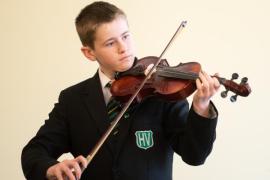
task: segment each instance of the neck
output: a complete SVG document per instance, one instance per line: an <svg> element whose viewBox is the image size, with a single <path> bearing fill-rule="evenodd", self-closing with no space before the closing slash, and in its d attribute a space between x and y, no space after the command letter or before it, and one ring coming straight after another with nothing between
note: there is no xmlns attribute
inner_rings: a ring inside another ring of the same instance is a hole
<svg viewBox="0 0 270 180"><path fill-rule="evenodd" d="M111 80L115 79L114 78L114 76L115 72L113 71L104 71L104 69L100 68L101 72L107 77Z"/></svg>

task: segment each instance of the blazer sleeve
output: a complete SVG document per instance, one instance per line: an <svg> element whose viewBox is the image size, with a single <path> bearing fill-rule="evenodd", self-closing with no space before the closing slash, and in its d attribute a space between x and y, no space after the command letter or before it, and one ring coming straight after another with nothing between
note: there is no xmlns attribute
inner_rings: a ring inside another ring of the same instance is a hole
<svg viewBox="0 0 270 180"><path fill-rule="evenodd" d="M22 168L25 176L28 180L36 180L45 179L47 169L54 164L58 163L57 158L64 153L68 152L69 148L68 134L67 127L66 119L65 100L65 96L62 92L59 97L58 103L56 103L53 109L49 114L49 119L45 121L44 125L40 128L35 137L30 140L30 141L23 149L21 157Z"/></svg>
<svg viewBox="0 0 270 180"><path fill-rule="evenodd" d="M217 118L218 113L213 103L211 101L211 105L215 112L216 116L211 119L203 117L199 115L194 111L192 105L189 110L189 103L185 100L180 102L172 103L167 106L167 115L164 120L165 134L168 139L170 144L175 152L181 156L182 160L188 164L193 165L200 165L204 163L207 157L210 153L212 149L216 136L216 132Z"/></svg>

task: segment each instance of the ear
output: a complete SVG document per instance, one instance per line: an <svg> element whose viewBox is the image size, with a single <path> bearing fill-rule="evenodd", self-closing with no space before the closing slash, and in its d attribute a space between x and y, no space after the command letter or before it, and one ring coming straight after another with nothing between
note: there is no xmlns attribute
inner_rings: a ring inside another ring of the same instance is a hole
<svg viewBox="0 0 270 180"><path fill-rule="evenodd" d="M96 61L96 57L93 49L87 46L83 46L82 48L81 46L81 50L85 57L90 60L92 61Z"/></svg>

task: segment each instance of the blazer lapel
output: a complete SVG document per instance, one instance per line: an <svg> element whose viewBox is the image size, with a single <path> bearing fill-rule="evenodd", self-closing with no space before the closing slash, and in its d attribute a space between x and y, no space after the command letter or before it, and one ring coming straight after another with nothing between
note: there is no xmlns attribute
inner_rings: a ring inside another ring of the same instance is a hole
<svg viewBox="0 0 270 180"><path fill-rule="evenodd" d="M85 95L87 95L83 98L87 108L94 122L98 128L100 133L100 137L103 135L108 128L109 126L109 120L103 94L102 91L100 82L99 78L98 73L96 73L93 78L91 78L87 87L84 92ZM107 144L111 151L112 153L112 146L109 142L108 139L105 143Z"/></svg>

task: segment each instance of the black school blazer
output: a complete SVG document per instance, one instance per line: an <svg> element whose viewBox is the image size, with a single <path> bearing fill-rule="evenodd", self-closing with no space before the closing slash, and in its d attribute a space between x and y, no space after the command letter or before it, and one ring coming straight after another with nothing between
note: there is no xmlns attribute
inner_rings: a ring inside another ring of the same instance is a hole
<svg viewBox="0 0 270 180"><path fill-rule="evenodd" d="M182 157L183 161L191 165L202 165L211 151L215 137L215 133L217 118L209 119L197 115L189 106L187 100L176 102L167 102L153 97L145 100L141 103L133 106L125 118L121 119L116 135L111 135L96 155L83 174L81 180L170 180L172 179L172 172L173 154L175 152ZM49 115L49 118L39 130L36 135L24 148L22 152L22 166L25 177L30 180L34 180L45 179L45 175L48 168L58 162L56 159L64 153L69 152L75 157L79 155L87 156L90 151L104 132L109 127L108 117L99 79L98 72L93 77L78 84L68 88L62 91L59 97L59 102L55 106Z"/></svg>

